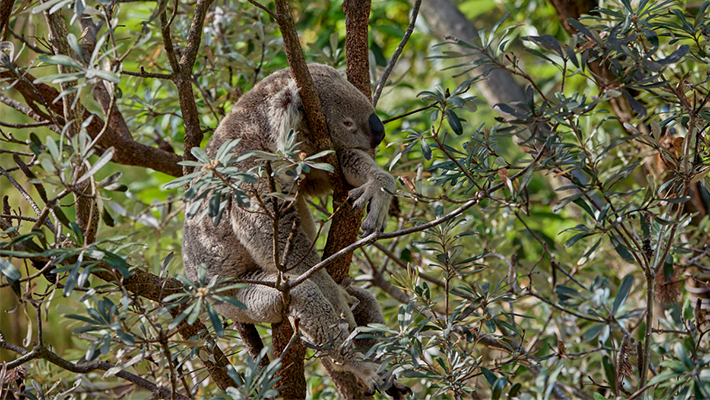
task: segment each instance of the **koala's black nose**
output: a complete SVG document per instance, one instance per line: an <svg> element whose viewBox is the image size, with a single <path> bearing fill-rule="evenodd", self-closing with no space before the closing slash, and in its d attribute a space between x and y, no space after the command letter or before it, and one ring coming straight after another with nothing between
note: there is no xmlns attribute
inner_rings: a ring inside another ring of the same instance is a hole
<svg viewBox="0 0 710 400"><path fill-rule="evenodd" d="M384 139L385 133L384 125L374 112L369 118L369 124L371 135L372 135L371 140L372 148L377 147L382 141Z"/></svg>

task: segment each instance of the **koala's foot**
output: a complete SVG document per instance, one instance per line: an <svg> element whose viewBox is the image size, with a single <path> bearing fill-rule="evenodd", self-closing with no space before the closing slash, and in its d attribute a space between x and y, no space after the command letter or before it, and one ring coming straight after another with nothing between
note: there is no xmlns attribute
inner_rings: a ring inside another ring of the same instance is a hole
<svg viewBox="0 0 710 400"><path fill-rule="evenodd" d="M392 385L387 389L385 391L386 394L390 396L395 400L405 400L405 395L412 395L412 390L408 387L396 381L392 381Z"/></svg>
<svg viewBox="0 0 710 400"><path fill-rule="evenodd" d="M406 400L406 395L412 395L412 390L408 387L400 383L395 380L392 380L381 386L382 387L368 389L364 394L366 396L372 396L379 390L383 390L389 396L393 398L393 400Z"/></svg>

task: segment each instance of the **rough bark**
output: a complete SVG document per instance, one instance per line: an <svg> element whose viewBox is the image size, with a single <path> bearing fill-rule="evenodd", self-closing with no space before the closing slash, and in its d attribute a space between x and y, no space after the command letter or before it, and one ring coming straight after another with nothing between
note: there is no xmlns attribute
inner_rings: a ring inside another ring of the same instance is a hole
<svg viewBox="0 0 710 400"><path fill-rule="evenodd" d="M371 0L345 0L343 3L343 10L345 15L346 33L346 37L345 41L347 62L346 72L348 80L351 83L370 99L372 98L371 93L371 86L369 68L369 41L368 37L371 6Z"/></svg>
<svg viewBox="0 0 710 400"><path fill-rule="evenodd" d="M291 340L294 332L287 315L284 315L281 323L272 324L272 343L274 356L280 355L282 363L278 373L280 377L278 384L281 387L279 391L279 397L285 399L305 399L307 387L305 377L305 371L304 360L306 352L306 348L298 337L292 343Z"/></svg>
<svg viewBox="0 0 710 400"><path fill-rule="evenodd" d="M2 0L0 3L0 37L3 41L7 36L7 32L10 31L5 29L9 25L9 20L14 4L14 0Z"/></svg>
<svg viewBox="0 0 710 400"><path fill-rule="evenodd" d="M346 0L343 4L346 20L346 47L347 67L346 72L348 80L371 100L368 48L368 29L370 10L370 0ZM347 206L339 208L335 207L346 202L348 192L351 188L343 179L339 179L342 184L337 187L333 194L333 203L336 210L330 226L337 226L339 230L330 232L324 251L324 259L356 241L364 212L364 210L351 211ZM349 276L349 268L353 253L351 252L327 267L329 274L339 283Z"/></svg>
<svg viewBox="0 0 710 400"><path fill-rule="evenodd" d="M276 18L281 32L291 72L300 90L300 96L304 106L307 121L316 150L320 151L332 148L325 120L317 94L304 57L288 0L275 0ZM272 341L274 356L282 357L282 366L279 371L281 389L278 396L285 398L301 399L306 397L306 385L304 371L304 365L305 347L300 340L293 344L286 354L281 354L290 341L293 331L286 317L283 322L278 324L272 324ZM331 154L326 160L342 176L336 157ZM337 184L338 179L331 177L331 182Z"/></svg>
<svg viewBox="0 0 710 400"><path fill-rule="evenodd" d="M170 25L172 20L167 18L166 1L160 1L159 4L163 10L160 16L161 31L166 52L172 71L172 81L176 85L180 107L185 127L183 160L195 161L195 157L191 153L192 147L199 147L203 138L203 132L200 126L199 116L195 100L195 96L192 86L192 71L201 42L201 37L207 12L213 0L198 0L195 6L195 10L188 35L187 42L183 49L181 59L177 59L170 32ZM192 167L183 166L183 171L186 175L192 171Z"/></svg>
<svg viewBox="0 0 710 400"><path fill-rule="evenodd" d="M361 91L368 99L372 99L369 68L369 42L368 37L371 0L344 0L343 5L346 21L346 73L348 81ZM326 258L356 241L365 210L350 211L350 207L341 207L335 211L331 224L338 227L337 231L330 232L322 257ZM363 389L354 375L350 373L336 370L330 362L323 362L324 366L340 395L345 399L372 399L363 395ZM329 274L339 283L349 276L349 269L354 252L349 252L327 267ZM334 191L333 204L344 204L347 199L347 191Z"/></svg>

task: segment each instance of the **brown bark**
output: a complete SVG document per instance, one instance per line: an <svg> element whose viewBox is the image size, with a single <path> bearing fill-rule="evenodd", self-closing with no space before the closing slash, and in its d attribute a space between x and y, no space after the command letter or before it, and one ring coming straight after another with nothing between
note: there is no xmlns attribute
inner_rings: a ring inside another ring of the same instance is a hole
<svg viewBox="0 0 710 400"><path fill-rule="evenodd" d="M358 88L366 96L371 100L371 90L369 70L368 41L368 32L370 9L370 0L345 0L343 4L346 20L346 48L347 66L346 70L348 81ZM351 211L350 207L344 206L336 209L330 226L337 226L338 230L329 234L322 258L326 258L356 241L364 212L364 210ZM337 260L326 269L338 284L349 275L349 267L352 259L353 251ZM350 187L340 176L340 186L334 190L333 199L334 206L345 204Z"/></svg>
<svg viewBox="0 0 710 400"><path fill-rule="evenodd" d="M9 32L9 29L6 30L9 24L9 20L14 4L14 0L2 0L0 3L0 39L4 41L7 37L7 32Z"/></svg>
<svg viewBox="0 0 710 400"><path fill-rule="evenodd" d="M200 126L199 117L192 87L192 71L201 42L201 37L207 12L213 0L198 0L195 6L195 10L188 36L186 45L182 52L182 56L178 62L170 33L170 27L172 20L167 18L167 2L163 0L158 2L163 11L160 15L161 31L166 52L172 71L171 79L176 86L185 128L183 160L195 161L195 157L191 153L192 147L199 147L203 138L203 132ZM186 175L192 171L192 167L183 166L183 171Z"/></svg>
<svg viewBox="0 0 710 400"><path fill-rule="evenodd" d="M255 326L256 325L237 322L234 325L250 355L255 359L258 357L264 346L258 331ZM269 363L269 357L263 357L259 364L260 367L266 367Z"/></svg>
<svg viewBox="0 0 710 400"><path fill-rule="evenodd" d="M306 63L292 16L289 0L275 0L276 19L282 34L285 49L292 74L300 90L299 94L303 103L308 124L316 150L320 151L332 148L325 118L322 112L321 105ZM305 346L298 340L286 354L281 354L289 342L293 332L286 316L282 323L272 325L274 355L282 357L282 366L278 372L281 379L280 384L284 385L279 392L279 397L297 399L305 398L306 392L304 366ZM330 175L340 175L339 179L331 176L331 183L336 187L337 181L344 182L337 158L331 153L325 160L335 168L336 173Z"/></svg>
<svg viewBox="0 0 710 400"><path fill-rule="evenodd" d="M583 14L588 13L592 10L597 7L597 0L549 0L555 9L565 30L569 33L575 32L574 30L567 21L569 18L578 19Z"/></svg>
<svg viewBox="0 0 710 400"><path fill-rule="evenodd" d="M274 356L280 355L282 363L278 373L280 379L277 385L281 387L279 391L279 397L286 399L305 399L307 387L305 377L305 373L304 360L306 352L306 348L298 337L291 344L291 340L294 334L288 315L284 315L281 323L272 324L272 343Z"/></svg>
<svg viewBox="0 0 710 400"><path fill-rule="evenodd" d="M371 0L344 0L343 5L346 21L346 57L347 65L346 72L348 81L361 91L368 99L372 99L369 66L369 42L368 37ZM329 234L323 257L326 258L356 241L364 212L364 210L351 211L347 206L336 209L330 226L337 226L338 230ZM323 364L340 395L345 399L372 399L363 395L363 389L360 385L358 379L351 373L335 370L330 362L325 361ZM354 251L343 256L327 267L328 272L336 282L340 283L349 276L349 269ZM344 191L335 191L333 197L333 204L345 204L348 193Z"/></svg>
<svg viewBox="0 0 710 400"><path fill-rule="evenodd" d="M368 37L371 6L371 0L345 0L343 3L343 10L345 14L346 32L346 37L345 41L347 62L346 72L348 80L351 83L370 99L372 99L369 66L369 41Z"/></svg>

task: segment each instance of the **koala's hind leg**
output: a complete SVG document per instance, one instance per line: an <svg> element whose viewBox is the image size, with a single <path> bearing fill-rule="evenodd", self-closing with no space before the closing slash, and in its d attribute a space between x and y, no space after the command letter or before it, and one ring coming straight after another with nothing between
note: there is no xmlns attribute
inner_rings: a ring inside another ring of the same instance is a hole
<svg viewBox="0 0 710 400"><path fill-rule="evenodd" d="M262 213L250 212L237 207L231 207L230 216L233 230L240 243L263 271L275 274L279 271L274 262L273 239L273 223L271 219ZM313 249L312 243L305 231L302 229L299 216L295 206L284 209L279 217L279 257L290 275L300 275L319 262L320 258ZM312 275L309 280L315 283L326 300L332 307L334 316L346 315L351 325L356 324L349 313L349 296L328 274L324 268Z"/></svg>
<svg viewBox="0 0 710 400"><path fill-rule="evenodd" d="M341 330L339 316L314 282L308 280L290 290L289 315L298 319L300 330L310 342L322 348L335 368L351 372L368 385L368 390L373 390L384 383L378 376L378 364L355 359L357 355L352 351L351 345L344 342L350 332ZM229 291L226 295L232 296L246 305L246 309L236 307L228 303L218 303L214 305L218 312L236 321L247 323L274 323L282 321L283 301L281 293L277 290L267 286L254 284L247 287ZM275 282L276 274L258 272L245 275L244 278L255 280Z"/></svg>
<svg viewBox="0 0 710 400"><path fill-rule="evenodd" d="M374 295L370 293L367 289L361 288L353 285L346 288L348 294L358 299L358 304L353 311L353 315L356 322L357 326L366 326L371 323L378 323L385 324L385 320L382 314L380 306ZM355 340L355 346L366 351L377 343L377 338L364 338Z"/></svg>
<svg viewBox="0 0 710 400"><path fill-rule="evenodd" d="M290 290L289 315L299 319L300 328L310 341L319 346L326 346L331 339L336 345L340 345L348 334L341 332L338 326L339 318L333 309L330 303L324 296L317 285L310 281L306 281ZM240 308L228 303L217 303L213 306L221 313L227 317L243 323L277 323L282 321L283 301L282 295L278 290L264 285L252 284L244 288L229 290L226 295L233 297L245 304L247 308ZM277 274L265 272L256 272L242 276L246 279L269 282L276 282Z"/></svg>

